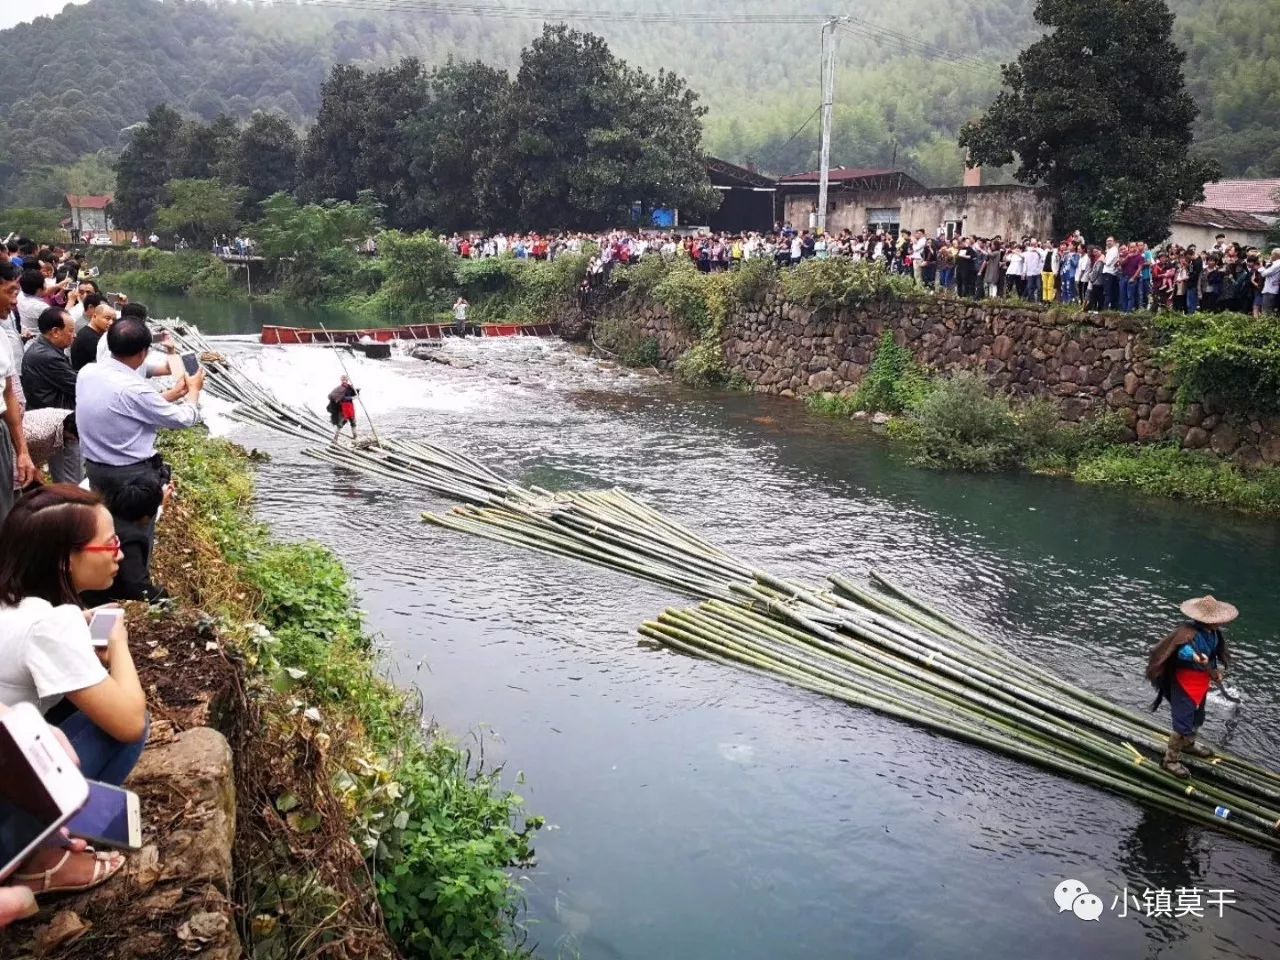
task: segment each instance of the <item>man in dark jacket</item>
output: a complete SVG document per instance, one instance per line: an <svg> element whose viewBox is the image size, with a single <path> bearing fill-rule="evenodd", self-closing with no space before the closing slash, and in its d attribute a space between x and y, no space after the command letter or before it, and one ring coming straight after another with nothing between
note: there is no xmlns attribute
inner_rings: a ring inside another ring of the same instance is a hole
<svg viewBox="0 0 1280 960"><path fill-rule="evenodd" d="M1162 767L1179 778L1188 779L1189 771L1181 762L1181 754L1207 759L1215 754L1209 747L1196 743L1197 733L1205 718L1205 705L1212 680L1221 681L1229 657L1224 634L1220 628L1236 619L1239 611L1232 605L1206 596L1185 601L1179 608L1189 620L1151 650L1146 677L1160 690L1152 710L1166 697L1170 702L1172 729Z"/></svg>
<svg viewBox="0 0 1280 960"><path fill-rule="evenodd" d="M115 522L115 531L120 542L119 565L115 579L107 590L83 593L80 598L88 607L116 601L141 600L152 602L168 599L167 591L152 581L149 566L154 536L154 527L166 497L166 487L157 476L137 476L108 491L105 500Z"/></svg>
<svg viewBox="0 0 1280 960"><path fill-rule="evenodd" d="M39 335L27 350L23 361L21 379L29 411L47 408L75 409L77 376L66 353L75 338L74 322L65 308L49 307L38 318ZM79 484L83 479L83 464L78 441L70 441L48 461L53 482Z"/></svg>

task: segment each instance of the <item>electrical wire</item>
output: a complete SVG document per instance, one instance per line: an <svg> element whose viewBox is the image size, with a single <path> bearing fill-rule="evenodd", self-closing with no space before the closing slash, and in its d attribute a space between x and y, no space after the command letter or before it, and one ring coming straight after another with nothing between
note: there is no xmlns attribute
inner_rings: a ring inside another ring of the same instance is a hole
<svg viewBox="0 0 1280 960"><path fill-rule="evenodd" d="M897 44L907 53L913 53L926 59L956 67L974 76L990 77L992 63L968 57L953 56L922 41L915 41L911 38L869 27L860 23L841 23L839 28L861 39L889 40Z"/></svg>
<svg viewBox="0 0 1280 960"><path fill-rule="evenodd" d="M596 10L494 6L465 0L298 0L298 5L307 7L436 14L447 16L477 16L497 19L562 20L592 20L614 22L668 23L688 22L725 24L774 25L823 23L831 19L830 14L724 14L720 13Z"/></svg>

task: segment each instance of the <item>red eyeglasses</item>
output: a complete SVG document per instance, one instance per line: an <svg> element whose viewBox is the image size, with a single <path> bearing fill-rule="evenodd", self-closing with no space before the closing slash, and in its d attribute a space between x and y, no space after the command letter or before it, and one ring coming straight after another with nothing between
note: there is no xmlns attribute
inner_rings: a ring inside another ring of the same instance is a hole
<svg viewBox="0 0 1280 960"><path fill-rule="evenodd" d="M88 545L80 549L86 552L98 552L114 554L120 552L121 547L121 543L118 536L113 536L108 543L100 545Z"/></svg>

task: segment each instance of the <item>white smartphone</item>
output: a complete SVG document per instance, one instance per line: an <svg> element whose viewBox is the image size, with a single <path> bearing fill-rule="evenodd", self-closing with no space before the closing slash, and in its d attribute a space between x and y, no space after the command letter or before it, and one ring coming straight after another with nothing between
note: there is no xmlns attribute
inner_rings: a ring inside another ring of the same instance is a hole
<svg viewBox="0 0 1280 960"><path fill-rule="evenodd" d="M34 705L24 703L7 710L0 717L0 874L1 881L17 868L30 854L59 829L88 800L89 790L87 782Z"/></svg>
<svg viewBox="0 0 1280 960"><path fill-rule="evenodd" d="M140 802L136 794L123 788L90 780L88 802L65 824L72 836L85 839L93 845L132 850L141 849Z"/></svg>
<svg viewBox="0 0 1280 960"><path fill-rule="evenodd" d="M91 638L94 646L104 648L108 646L111 633L124 615L124 609L117 607L106 607L95 610L89 624Z"/></svg>

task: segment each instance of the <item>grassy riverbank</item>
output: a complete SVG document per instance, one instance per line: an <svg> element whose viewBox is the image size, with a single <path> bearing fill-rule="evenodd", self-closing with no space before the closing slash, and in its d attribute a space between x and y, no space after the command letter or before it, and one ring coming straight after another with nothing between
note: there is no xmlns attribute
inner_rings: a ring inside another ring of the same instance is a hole
<svg viewBox="0 0 1280 960"><path fill-rule="evenodd" d="M332 554L316 544L280 544L252 519L253 481L248 455L233 445L189 431L167 435L163 446L181 486L156 562L160 577L179 597L215 618L222 637L235 645L246 666L246 727L238 768L239 806L251 819L239 833L237 857L244 880L242 933L250 956L264 960L300 956L389 957L396 951L415 957L500 960L520 955L518 916L523 897L507 869L532 859L531 839L541 820L522 816L520 798L505 790L493 772L476 773L467 754L436 729L423 729L420 698L395 688L379 673L377 649L363 627L345 572Z"/></svg>

